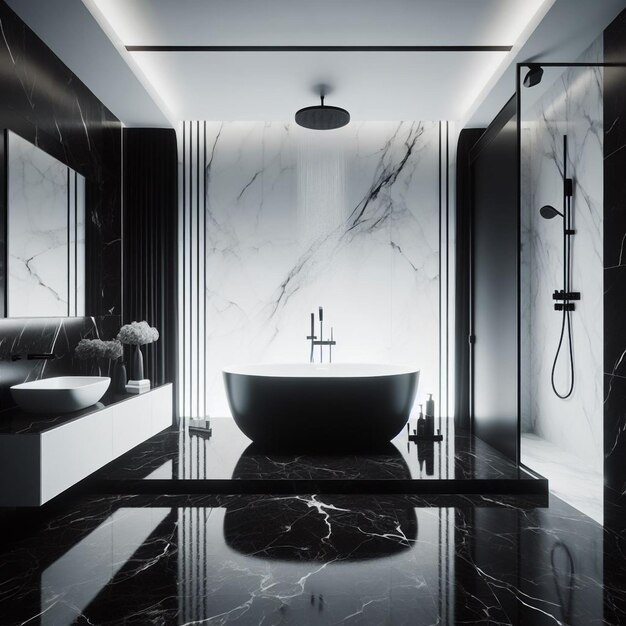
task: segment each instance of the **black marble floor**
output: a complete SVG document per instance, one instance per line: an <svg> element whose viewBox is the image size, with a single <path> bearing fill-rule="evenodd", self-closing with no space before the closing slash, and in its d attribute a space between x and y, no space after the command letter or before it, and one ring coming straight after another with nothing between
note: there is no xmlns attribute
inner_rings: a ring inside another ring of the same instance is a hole
<svg viewBox="0 0 626 626"><path fill-rule="evenodd" d="M394 441L368 453L349 453L330 455L307 453L276 454L263 451L246 438L230 418L211 419L212 433L210 437L185 430L161 433L109 465L93 477L100 491L115 493L321 493L508 493L547 494L547 481L528 473L482 441L462 432L455 433L451 426L445 429L446 437L442 443L412 443L407 440L408 431L403 431Z"/></svg>
<svg viewBox="0 0 626 626"><path fill-rule="evenodd" d="M126 496L86 497L51 517L42 515L37 528L25 527L20 513L5 515L0 563L0 624L192 624L293 625L370 624L374 625L469 624L588 625L605 623L608 606L618 616L612 623L626 623L622 608L626 591L614 582L625 572L610 570L605 561L617 548L598 524L553 497L546 509L531 499L488 497L446 497L330 495L236 496Z"/></svg>

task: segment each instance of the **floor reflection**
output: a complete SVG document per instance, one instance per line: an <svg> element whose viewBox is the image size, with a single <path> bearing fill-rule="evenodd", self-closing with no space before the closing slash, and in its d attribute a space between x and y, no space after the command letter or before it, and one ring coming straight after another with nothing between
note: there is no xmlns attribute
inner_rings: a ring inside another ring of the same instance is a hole
<svg viewBox="0 0 626 626"><path fill-rule="evenodd" d="M232 480L321 480L342 479L375 480L410 480L412 475L404 456L394 444L386 443L371 451L368 455L354 454L323 454L316 453L286 454L270 453L262 447L252 443L246 449L239 458L232 474Z"/></svg>
<svg viewBox="0 0 626 626"><path fill-rule="evenodd" d="M384 558L412 548L418 538L418 525L415 510L403 497L389 497L385 499L385 511L372 508L372 497L310 495L312 496L266 497L254 503L254 516L248 505L237 502L226 506L224 520L224 539L227 546L244 555L274 560L297 561L314 561L332 563Z"/></svg>
<svg viewBox="0 0 626 626"><path fill-rule="evenodd" d="M123 481L147 480L182 481L229 481L233 479L254 483L263 480L341 480L345 481L410 480L424 481L471 480L533 480L525 475L521 476L517 466L493 448L466 433L455 433L451 425L446 427L444 442L409 443L407 437L415 426L414 422L393 441L367 453L343 450L339 453L283 453L259 449L244 436L231 419L215 418L211 420L212 434L209 438L187 430L163 432L118 459L95 475L98 480L112 484L112 492L123 492ZM299 492L315 491L315 486L311 485Z"/></svg>
<svg viewBox="0 0 626 626"><path fill-rule="evenodd" d="M613 608L623 606L625 591L617 584L626 567L622 561L617 572L607 568L603 556L620 552L622 538L605 534L597 523L555 498L546 509L531 501L499 497L333 496L327 495L249 496L109 496L72 503L72 510L43 520L36 534L16 540L8 521L19 527L21 515L5 516L5 542L0 551L0 624L89 624L315 624L476 624L583 625L603 623L604 602Z"/></svg>

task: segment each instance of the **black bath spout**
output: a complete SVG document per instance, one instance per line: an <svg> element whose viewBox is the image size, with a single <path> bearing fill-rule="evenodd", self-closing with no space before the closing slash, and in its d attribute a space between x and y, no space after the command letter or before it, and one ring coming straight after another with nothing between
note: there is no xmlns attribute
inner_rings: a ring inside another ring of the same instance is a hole
<svg viewBox="0 0 626 626"><path fill-rule="evenodd" d="M331 336L330 340L324 340L323 335L323 307L320 306L318 311L320 327L319 341L314 333L314 313L311 313L311 327L310 334L306 337L310 342L310 363L314 363L314 350L315 346L320 346L320 363L323 363L323 346L329 346L329 362L332 362L332 346L337 344L334 338L334 331L331 326Z"/></svg>
<svg viewBox="0 0 626 626"><path fill-rule="evenodd" d="M25 359L28 360L53 360L59 358L56 354L52 353L36 353L20 354L14 353L16 354L11 354L11 361L15 362L16 361Z"/></svg>

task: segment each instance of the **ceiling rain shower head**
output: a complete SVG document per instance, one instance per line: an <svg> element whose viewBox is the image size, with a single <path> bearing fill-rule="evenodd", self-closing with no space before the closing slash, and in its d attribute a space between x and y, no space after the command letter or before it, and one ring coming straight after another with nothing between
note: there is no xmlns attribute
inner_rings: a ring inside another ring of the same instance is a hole
<svg viewBox="0 0 626 626"><path fill-rule="evenodd" d="M552 206L550 205L544 205L540 210L541 216L545 219L552 219L557 216L564 217L562 213Z"/></svg>
<svg viewBox="0 0 626 626"><path fill-rule="evenodd" d="M524 86L528 88L533 87L537 85L541 82L544 71L540 65L533 64L535 65L529 65L529 70L523 80Z"/></svg>
<svg viewBox="0 0 626 626"><path fill-rule="evenodd" d="M324 95L321 95L321 104L304 108L297 111L295 115L295 120L297 124L303 127L315 130L328 130L341 128L349 123L350 119L350 115L348 111L342 108L324 105Z"/></svg>

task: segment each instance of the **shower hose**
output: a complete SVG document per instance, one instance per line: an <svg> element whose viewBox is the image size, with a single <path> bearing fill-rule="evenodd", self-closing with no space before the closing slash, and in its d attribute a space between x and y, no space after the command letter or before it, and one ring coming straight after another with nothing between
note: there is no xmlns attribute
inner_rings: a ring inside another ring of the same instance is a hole
<svg viewBox="0 0 626 626"><path fill-rule="evenodd" d="M567 399L573 393L575 376L572 338L571 311L569 307L569 301L564 298L563 303L561 328L559 341L552 367L551 378L552 389L557 396L562 399ZM571 293L571 235L572 231L571 216L571 194L564 193L563 206L564 211L563 220L563 281L565 293ZM564 393L558 391L555 381L555 376L557 364L564 342L567 330L567 336L569 363L569 371L570 375L568 387ZM566 178L566 169L567 153L565 150L564 181Z"/></svg>

